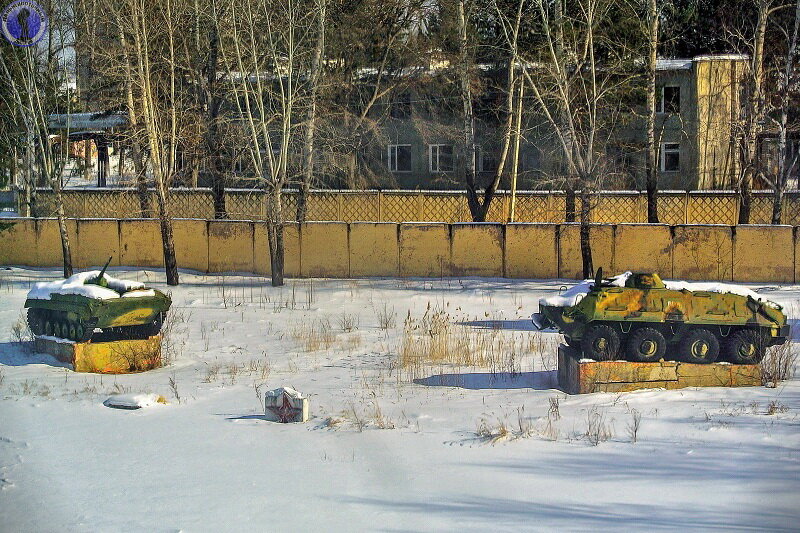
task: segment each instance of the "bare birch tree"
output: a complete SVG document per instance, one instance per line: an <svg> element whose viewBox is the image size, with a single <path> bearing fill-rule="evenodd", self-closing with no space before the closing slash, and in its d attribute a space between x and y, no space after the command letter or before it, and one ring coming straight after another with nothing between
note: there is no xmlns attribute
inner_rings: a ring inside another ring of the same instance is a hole
<svg viewBox="0 0 800 533"><path fill-rule="evenodd" d="M299 193L297 198L296 219L300 223L306 221L307 207L307 202L314 175L314 155L317 119L317 101L322 70L325 45L325 30L327 22L327 0L314 0L313 4L316 21L316 34L309 75L308 90L303 148L303 167Z"/></svg>
<svg viewBox="0 0 800 533"><path fill-rule="evenodd" d="M170 186L176 173L179 146L185 123L194 118L187 110L188 95L179 87L182 70L186 66L179 63L181 51L185 46L185 12L178 0L165 0L154 4L144 0L106 1L102 8L103 22L113 29L110 34L119 38L115 48L105 41L99 49L94 51L96 57L103 57L108 70L103 74L123 77L124 105L129 114L131 142L133 147L142 212L149 207L146 203L145 172L149 170L153 177L167 283L176 286L179 280L170 210Z"/></svg>
<svg viewBox="0 0 800 533"><path fill-rule="evenodd" d="M763 89L764 83L764 48L769 18L776 9L776 0L757 0L757 21L754 34L751 43L751 58L749 71L746 76L746 80L748 96L745 108L743 134L741 150L740 204L738 224L748 224L750 220L752 197L752 190L754 178L759 175L757 164L758 137L763 127L765 116L765 105Z"/></svg>
<svg viewBox="0 0 800 533"><path fill-rule="evenodd" d="M568 174L576 176L581 193L580 226L580 242L583 276L593 276L593 262L590 238L591 209L596 191L601 188L608 165L606 147L621 114L631 109L626 97L635 81L636 48L628 40L634 36L622 36L612 31L613 21L622 15L626 5L614 0L578 0L567 5L555 7L545 0L534 0L534 14L540 18L542 33L542 49L536 51L537 58L522 58L523 74L534 100L536 112L544 116L567 167Z"/></svg>
<svg viewBox="0 0 800 533"><path fill-rule="evenodd" d="M229 39L221 43L220 52L231 86L249 160L265 189L267 201L267 215L266 220L273 287L284 284L284 230L285 218L282 193L289 178L288 169L296 131L296 116L301 113L301 103L306 92L305 68L309 65L309 43L313 38L313 13L309 13L304 4L297 0L239 0L233 3L228 23Z"/></svg>
<svg viewBox="0 0 800 533"><path fill-rule="evenodd" d="M659 21L660 13L658 7L658 0L647 0L648 57L647 64L647 83L646 106L647 110L646 131L647 136L646 163L647 214L649 223L658 223L658 181L659 177L658 160L658 143L656 137L656 106L657 102L656 85L657 60L659 37Z"/></svg>
<svg viewBox="0 0 800 533"><path fill-rule="evenodd" d="M795 7L794 20L792 30L782 28L787 44L787 48L784 65L778 77L779 83L778 90L777 119L772 119L778 129L777 164L777 172L771 185L773 187L772 224L781 224L783 200L790 176L797 172L800 153L796 149L791 156L788 147L789 117L792 93L796 94L796 86L798 77L796 60L800 27L800 0L797 0Z"/></svg>
<svg viewBox="0 0 800 533"><path fill-rule="evenodd" d="M55 199L55 209L62 250L63 274L67 278L73 274L70 240L67 230L62 191L62 179L64 167L68 157L70 125L60 131L58 142L54 143L55 138L50 135L49 116L59 110L70 111L73 98L68 83L69 62L62 56L67 44L68 32L64 31L64 4L55 5L53 21L61 26L54 31L51 24L47 45L42 51L35 45L11 51L7 54L0 55L0 77L9 90L5 95L11 100L5 105L15 108L20 124L19 131L25 134L26 167L28 195L32 197L38 183L47 183L53 191ZM37 216L34 205L31 214Z"/></svg>

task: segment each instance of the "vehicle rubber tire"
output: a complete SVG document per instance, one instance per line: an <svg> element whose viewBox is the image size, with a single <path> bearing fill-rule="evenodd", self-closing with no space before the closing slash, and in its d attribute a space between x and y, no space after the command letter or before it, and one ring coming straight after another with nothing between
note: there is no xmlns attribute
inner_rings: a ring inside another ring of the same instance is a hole
<svg viewBox="0 0 800 533"><path fill-rule="evenodd" d="M767 343L765 337L757 331L745 329L733 333L725 340L724 347L724 353L725 359L734 364L756 364L760 363L766 353Z"/></svg>
<svg viewBox="0 0 800 533"><path fill-rule="evenodd" d="M719 341L715 335L707 329L701 328L689 330L680 342L680 348L681 360L688 363L701 364L705 364L712 363L718 359L720 348Z"/></svg>
<svg viewBox="0 0 800 533"><path fill-rule="evenodd" d="M639 362L658 362L663 358L666 351L666 340L659 330L647 327L643 327L632 332L627 341L626 346L626 355L629 360Z"/></svg>
<svg viewBox="0 0 800 533"><path fill-rule="evenodd" d="M620 344L620 338L616 331L610 326L603 324L598 324L589 327L584 334L581 343L582 352L584 357L599 361L616 359L619 352Z"/></svg>

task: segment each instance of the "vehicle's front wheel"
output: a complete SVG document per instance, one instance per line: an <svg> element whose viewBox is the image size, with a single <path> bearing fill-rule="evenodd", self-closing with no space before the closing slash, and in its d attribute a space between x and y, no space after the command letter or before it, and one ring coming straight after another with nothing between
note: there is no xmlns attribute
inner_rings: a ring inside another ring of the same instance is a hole
<svg viewBox="0 0 800 533"><path fill-rule="evenodd" d="M620 338L616 331L608 325L598 324L589 327L582 338L581 345L584 357L600 361L605 360L611 360L617 357L620 346Z"/></svg>
<svg viewBox="0 0 800 533"><path fill-rule="evenodd" d="M712 363L717 360L719 353L719 342L716 336L710 331L706 329L700 328L688 332L681 342L681 347L680 351L682 360L689 363L704 364Z"/></svg>
<svg viewBox="0 0 800 533"><path fill-rule="evenodd" d="M666 341L663 335L657 330L653 328L645 327L636 330L631 334L627 342L627 347L626 354L630 360L638 362L656 362L662 359L666 350Z"/></svg>
<svg viewBox="0 0 800 533"><path fill-rule="evenodd" d="M763 335L756 331L752 330L740 330L730 335L725 342L724 349L725 358L732 363L737 364L756 364L760 363L766 352L767 342Z"/></svg>

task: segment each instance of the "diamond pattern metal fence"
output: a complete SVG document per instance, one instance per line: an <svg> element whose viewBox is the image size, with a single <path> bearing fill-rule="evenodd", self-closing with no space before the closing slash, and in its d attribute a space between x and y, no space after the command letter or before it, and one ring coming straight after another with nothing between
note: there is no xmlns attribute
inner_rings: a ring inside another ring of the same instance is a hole
<svg viewBox="0 0 800 533"><path fill-rule="evenodd" d="M311 192L307 204L307 220L321 221L430 222L456 223L472 221L465 193L452 191L345 191L317 190ZM693 192L661 191L658 200L659 221L666 224L735 224L738 218L739 196L731 191ZM134 189L69 189L62 192L66 216L73 218L146 218L156 216L157 203L154 191L149 191L147 198L147 212L143 210L139 193ZM647 222L646 194L642 192L604 191L592 197L592 222L610 224ZM565 194L561 192L524 191L516 193L514 222L541 223L561 223L565 221ZM174 218L214 218L213 198L210 189L175 189L170 192L169 211ZM264 190L226 190L226 209L230 219L265 220L268 208ZM751 223L769 224L772 216L772 193L758 192L753 195ZM512 198L506 190L495 195L487 215L488 222L506 222L508 218ZM800 225L800 191L790 191L784 197L782 220L783 224ZM51 217L55 215L55 199L52 190L39 189L36 196L36 216ZM296 217L297 191L286 191L281 199L285 219L292 220ZM578 196L575 206L579 213L581 201Z"/></svg>

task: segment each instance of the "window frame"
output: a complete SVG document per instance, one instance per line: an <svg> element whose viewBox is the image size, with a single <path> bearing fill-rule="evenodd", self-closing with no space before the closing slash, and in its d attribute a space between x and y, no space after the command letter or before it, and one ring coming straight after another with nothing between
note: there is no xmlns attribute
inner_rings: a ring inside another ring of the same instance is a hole
<svg viewBox="0 0 800 533"><path fill-rule="evenodd" d="M486 150L482 147L478 146L475 153L476 155L475 167L477 173L495 173L499 165L499 162L491 151ZM486 169L486 159L494 160L494 168Z"/></svg>
<svg viewBox="0 0 800 533"><path fill-rule="evenodd" d="M443 144L429 144L429 171L432 173L441 174L453 172L455 167L454 156L454 148L452 144ZM441 169L441 147L448 147L450 150L450 168L445 170ZM436 168L435 170L433 164L434 160L434 148L436 152Z"/></svg>
<svg viewBox="0 0 800 533"><path fill-rule="evenodd" d="M678 142L662 142L660 146L659 159L659 168L661 172L680 172L681 160L681 144ZM677 168L673 169L666 169L666 159L667 153L673 154L677 154Z"/></svg>
<svg viewBox="0 0 800 533"><path fill-rule="evenodd" d="M407 143L403 144L397 143L387 145L387 167L390 173L409 173L413 172L412 151L412 145ZM407 147L409 150L409 170L398 170L397 165L399 159L397 156L397 149L401 147ZM392 168L392 151L394 148L394 158L395 168Z"/></svg>
<svg viewBox="0 0 800 533"><path fill-rule="evenodd" d="M677 84L667 84L660 87L657 111L658 113L667 115L680 114L681 110L681 92L682 94L681 86ZM665 89L669 89L677 89L677 109L667 111L666 106Z"/></svg>

